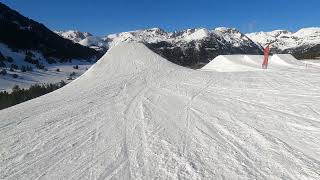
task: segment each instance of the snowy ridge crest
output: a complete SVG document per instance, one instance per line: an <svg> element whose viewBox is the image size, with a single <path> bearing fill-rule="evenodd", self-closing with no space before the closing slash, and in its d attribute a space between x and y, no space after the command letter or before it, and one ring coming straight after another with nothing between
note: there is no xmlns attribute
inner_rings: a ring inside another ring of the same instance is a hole
<svg viewBox="0 0 320 180"><path fill-rule="evenodd" d="M104 37L100 37L94 36L89 33L82 33L78 31L64 31L66 32L58 31L55 32L65 38L72 40L77 43L81 44L85 46L95 46L99 47L104 46L112 47L122 42L137 42L154 43L164 41L172 43L185 43L193 41L200 41L213 36L218 36L230 43L235 44L235 46L239 46L245 41L250 41L247 37L238 30L234 28L228 28L223 27L212 30L209 30L205 28L197 28L182 30L181 31L167 32L160 28L153 28L142 30L138 30L119 33L115 34L111 34Z"/></svg>
<svg viewBox="0 0 320 180"><path fill-rule="evenodd" d="M247 36L255 42L261 45L262 46L266 46L267 44L272 42L271 47L275 49L284 50L301 46L310 46L318 44L320 44L320 28L318 27L312 27L310 28L303 28L296 32L291 32L287 30L277 30L269 32L259 32L246 34Z"/></svg>
<svg viewBox="0 0 320 180"><path fill-rule="evenodd" d="M81 45L89 47L99 51L105 51L108 49L108 45L101 37L95 36L94 36L90 33L86 32L82 32L75 30L69 30L67 31L53 31L57 34L66 39L68 39L74 42L75 43L81 44Z"/></svg>

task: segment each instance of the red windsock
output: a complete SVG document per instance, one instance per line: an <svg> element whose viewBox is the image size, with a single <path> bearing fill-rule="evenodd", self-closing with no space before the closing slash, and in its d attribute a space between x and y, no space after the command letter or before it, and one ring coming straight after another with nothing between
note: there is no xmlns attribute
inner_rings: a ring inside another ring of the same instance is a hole
<svg viewBox="0 0 320 180"><path fill-rule="evenodd" d="M268 59L270 50L269 45L264 49L264 59L262 64L262 68L265 69L267 69L268 63Z"/></svg>

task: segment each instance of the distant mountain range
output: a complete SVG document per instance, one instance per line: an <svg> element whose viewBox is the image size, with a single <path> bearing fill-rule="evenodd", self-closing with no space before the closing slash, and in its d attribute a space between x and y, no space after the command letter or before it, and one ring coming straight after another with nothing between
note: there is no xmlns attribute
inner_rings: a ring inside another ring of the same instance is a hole
<svg viewBox="0 0 320 180"><path fill-rule="evenodd" d="M220 54L263 54L263 48L269 43L271 43L271 53L290 53L300 59L314 59L320 57L320 28L305 28L296 32L292 32L285 30L279 30L268 32L261 32L245 34L234 28L226 28L222 27L210 30L204 28L188 29L180 31L171 32L167 32L159 28L131 31L108 35L104 37L93 36L91 33L68 30L56 32L63 37L85 46L93 48L97 50L104 51L122 42L129 42L133 41L145 43L149 48L173 62L180 65L196 68L205 64Z"/></svg>
<svg viewBox="0 0 320 180"><path fill-rule="evenodd" d="M38 52L42 55L44 60L48 60L55 59L61 62L66 62L71 59L97 59L110 48L122 42L142 42L155 52L175 63L186 67L197 68L206 64L219 55L224 54L263 54L263 48L268 43L273 42L271 49L271 53L291 53L296 57L300 59L310 58L314 59L320 57L320 28L310 28L302 29L295 33L284 30L280 30L269 32L262 32L245 34L234 28L226 28L222 27L211 30L203 28L197 28L171 32L167 32L159 28L132 31L109 35L102 37L95 36L87 32L75 31L71 30L67 31L55 31L53 32L41 24L23 16L0 2L0 42L15 51L25 52L30 50ZM3 57L7 55L2 52Z"/></svg>
<svg viewBox="0 0 320 180"><path fill-rule="evenodd" d="M285 30L277 30L269 32L261 32L246 34L248 37L258 44L263 45L261 46L266 46L266 44L271 43L271 51L275 53L288 53L293 54L296 58L303 59L314 59L320 57L320 27L312 27L308 28L301 29L296 32L292 32Z"/></svg>
<svg viewBox="0 0 320 180"><path fill-rule="evenodd" d="M83 32L72 30L68 30L70 31L53 31L57 34L66 39L68 39L74 42L75 43L95 49L95 50L104 52L108 50L108 44L100 37L94 36L91 34L87 32Z"/></svg>
<svg viewBox="0 0 320 180"><path fill-rule="evenodd" d="M204 28L192 29L182 30L184 31L167 32L159 28L151 28L153 29L140 30L120 33L118 34L113 34L103 37L98 37L90 35L86 36L91 33L83 33L76 31L56 32L60 35L82 45L87 45L82 42L87 42L91 39L95 39L97 43L88 45L90 47L94 47L94 49L102 48L110 48L122 42L133 42L131 41L141 42L145 44L151 49L174 63L184 66L195 68L202 66L221 54L261 54L263 48L251 40L245 35L235 29L227 28L217 28L214 30L208 30Z"/></svg>

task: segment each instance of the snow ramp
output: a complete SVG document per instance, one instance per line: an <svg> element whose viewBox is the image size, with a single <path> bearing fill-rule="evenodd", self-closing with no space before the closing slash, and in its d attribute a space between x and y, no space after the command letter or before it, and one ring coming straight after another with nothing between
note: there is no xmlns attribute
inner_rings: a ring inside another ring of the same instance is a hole
<svg viewBox="0 0 320 180"><path fill-rule="evenodd" d="M252 71L258 71L261 69L261 65L260 68L256 58L251 58L247 55L220 55L203 67L202 70L214 70L220 72L233 72Z"/></svg>
<svg viewBox="0 0 320 180"><path fill-rule="evenodd" d="M274 55L270 57L269 62L270 67L275 66L282 66L294 68L294 67L305 66L305 63L301 62L295 58L290 54L274 54Z"/></svg>
<svg viewBox="0 0 320 180"><path fill-rule="evenodd" d="M223 73L191 70L171 63L154 53L142 44L136 43L127 43L113 47L94 65L78 79L58 90L40 97L0 111L0 179L281 179L319 179L320 175L320 107L320 82L319 71L308 72L299 70L268 73L257 71L249 71L241 73Z"/></svg>
<svg viewBox="0 0 320 180"><path fill-rule="evenodd" d="M215 70L213 71L224 72L234 72L257 71L261 71L262 62L264 57L263 55L220 55L203 67L202 70L208 71ZM298 68L305 67L305 63L302 62L294 58L292 55L288 54L276 54L274 55L269 57L268 68L268 69L273 70L281 70L291 68Z"/></svg>

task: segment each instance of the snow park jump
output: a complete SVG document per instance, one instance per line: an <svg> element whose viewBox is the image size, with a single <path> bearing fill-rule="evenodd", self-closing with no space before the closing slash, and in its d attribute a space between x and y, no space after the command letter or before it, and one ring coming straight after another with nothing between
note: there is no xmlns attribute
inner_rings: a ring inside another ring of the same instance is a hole
<svg viewBox="0 0 320 180"><path fill-rule="evenodd" d="M58 0L40 2L35 0L23 1L2 0L0 4L0 180L297 180L320 180L320 27L295 29L303 25L319 25L320 13L320 1L295 3L289 0L277 1L216 1L212 0L192 1L143 1L135 0L105 1L101 0L89 4L83 0L72 1ZM286 28L268 32L262 31L273 27ZM235 27L218 27L228 25Z"/></svg>
<svg viewBox="0 0 320 180"><path fill-rule="evenodd" d="M270 57L267 49L265 55L220 55L218 56L202 68L201 70L206 71L230 72L258 71L261 71L261 61L262 63L262 69L268 69L269 71L273 71L284 70L289 68L293 68L306 69L306 62L298 60L290 54L274 54ZM313 68L313 69L319 67L315 65L314 66L309 65L308 67Z"/></svg>
<svg viewBox="0 0 320 180"><path fill-rule="evenodd" d="M298 68L286 69L275 69L270 73L261 70L261 60L263 56L238 55L232 56L219 56L201 70L194 70L176 65L156 54L140 43L123 43L110 49L101 59L79 78L59 90L4 110L0 111L0 134L1 144L0 179L181 179L256 179L277 179L281 177L285 179L319 179L320 169L320 121L320 92L316 85L320 83L320 69L311 69L307 72ZM291 56L274 55L270 60L270 65L290 68ZM307 76L313 76L306 82ZM272 61L283 61L277 64ZM298 66L291 63L292 67Z"/></svg>

